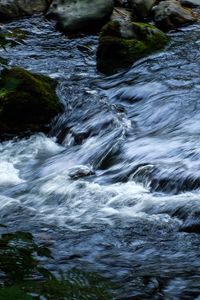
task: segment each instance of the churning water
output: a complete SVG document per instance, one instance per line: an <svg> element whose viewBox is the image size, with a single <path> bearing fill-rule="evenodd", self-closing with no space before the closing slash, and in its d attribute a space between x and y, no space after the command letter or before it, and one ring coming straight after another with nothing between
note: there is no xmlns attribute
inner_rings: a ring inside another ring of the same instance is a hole
<svg viewBox="0 0 200 300"><path fill-rule="evenodd" d="M0 143L0 221L12 230L28 230L42 243L49 246L53 250L56 261L49 267L56 271L58 267L64 270L73 267L88 271L94 271L110 278L121 285L118 299L200 299L200 144L200 25L193 25L170 33L171 42L165 51L152 55L137 62L129 70L111 77L105 77L95 71L95 56L97 37L89 36L71 39L55 31L52 23L45 21L40 17L23 19L7 24L6 28L19 28L25 31L26 37L24 43L6 52L1 51L1 56L8 58L10 64L24 67L34 72L46 74L58 80L59 84L57 92L65 107L65 112L53 121L51 135L35 134L28 138L16 139Z"/></svg>

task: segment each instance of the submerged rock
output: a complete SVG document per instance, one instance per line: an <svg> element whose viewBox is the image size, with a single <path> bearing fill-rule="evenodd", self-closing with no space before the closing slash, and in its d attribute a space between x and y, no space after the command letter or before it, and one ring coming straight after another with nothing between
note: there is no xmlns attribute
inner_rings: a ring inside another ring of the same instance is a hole
<svg viewBox="0 0 200 300"><path fill-rule="evenodd" d="M18 134L22 132L30 130L33 131L43 130L45 126L61 109L61 105L55 91L57 83L52 79L43 75L33 74L21 68L14 67L11 69L5 69L1 72L0 81L0 135L9 134Z"/></svg>
<svg viewBox="0 0 200 300"><path fill-rule="evenodd" d="M103 73L108 74L113 74L119 70L130 65L135 61L140 58L152 52L160 49L164 47L167 43L169 39L165 34L154 26L149 24L144 23L128 22L122 22L115 20L116 21L111 21L103 27L100 35L98 48L97 51L97 69Z"/></svg>
<svg viewBox="0 0 200 300"><path fill-rule="evenodd" d="M95 173L92 168L87 166L81 165L82 166L78 166L70 169L69 173L69 177L73 179L77 179L90 176L95 174Z"/></svg>
<svg viewBox="0 0 200 300"><path fill-rule="evenodd" d="M47 17L57 19L57 24L60 29L65 32L73 32L94 31L100 28L107 22L109 18L112 13L114 5L113 0L92 0L94 1L88 0L53 0L53 1L47 13Z"/></svg>
<svg viewBox="0 0 200 300"><path fill-rule="evenodd" d="M51 1L52 0L17 0L19 1L13 0L3 0L5 1L0 1L0 19L6 19L15 18L28 15L31 15L35 13L38 13L46 11Z"/></svg>
<svg viewBox="0 0 200 300"><path fill-rule="evenodd" d="M154 15L154 19L157 26L165 30L168 30L178 26L190 23L196 22L199 18L199 16L190 9L185 7L181 6L180 2L176 0L168 0L164 1L161 1L156 7L155 5L153 9Z"/></svg>
<svg viewBox="0 0 200 300"><path fill-rule="evenodd" d="M199 212L195 212L195 213L189 216L188 217L183 223L180 228L180 231L185 232L192 233L196 233L200 234L200 214Z"/></svg>

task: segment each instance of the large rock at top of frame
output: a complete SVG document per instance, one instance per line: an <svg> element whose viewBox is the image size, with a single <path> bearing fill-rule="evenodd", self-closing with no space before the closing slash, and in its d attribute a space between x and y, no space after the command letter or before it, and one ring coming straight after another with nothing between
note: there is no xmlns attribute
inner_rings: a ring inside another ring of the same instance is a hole
<svg viewBox="0 0 200 300"><path fill-rule="evenodd" d="M155 4L156 4L157 0L128 0L128 2L133 11L133 14L141 18L144 18L150 16L152 8Z"/></svg>
<svg viewBox="0 0 200 300"><path fill-rule="evenodd" d="M28 15L32 15L36 13L38 13L45 12L48 8L51 2L51 0L1 0L0 3L0 20L7 20Z"/></svg>
<svg viewBox="0 0 200 300"><path fill-rule="evenodd" d="M93 32L101 28L108 20L113 10L114 4L113 0L53 0L53 1L47 13L47 17L55 19L57 21L57 25L59 29L66 33L89 32Z"/></svg>
<svg viewBox="0 0 200 300"><path fill-rule="evenodd" d="M200 0L180 0L180 2L183 6L190 7L199 7L200 5Z"/></svg>
<svg viewBox="0 0 200 300"><path fill-rule="evenodd" d="M158 5L153 7L154 17L155 22L158 27L164 30L169 30L175 28L179 26L183 26L183 25L195 22L199 20L199 15L188 8L182 6L179 1L175 0L168 0L164 1L161 1Z"/></svg>

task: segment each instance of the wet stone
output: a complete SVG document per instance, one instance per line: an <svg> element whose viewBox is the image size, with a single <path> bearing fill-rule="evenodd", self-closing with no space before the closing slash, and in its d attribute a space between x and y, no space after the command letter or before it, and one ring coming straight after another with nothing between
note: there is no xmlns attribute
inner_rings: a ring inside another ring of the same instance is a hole
<svg viewBox="0 0 200 300"><path fill-rule="evenodd" d="M180 228L180 231L185 232L191 233L195 233L200 234L200 213L198 214L192 215L190 216L185 220Z"/></svg>

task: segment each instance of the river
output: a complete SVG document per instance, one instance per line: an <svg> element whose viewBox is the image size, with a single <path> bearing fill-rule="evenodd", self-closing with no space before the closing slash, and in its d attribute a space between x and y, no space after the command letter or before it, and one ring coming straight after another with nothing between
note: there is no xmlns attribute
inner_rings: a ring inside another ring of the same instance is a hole
<svg viewBox="0 0 200 300"><path fill-rule="evenodd" d="M40 15L32 18L16 20L5 25L6 29L19 28L25 31L24 43L14 48L0 51L0 55L9 60L9 64L21 66L31 71L46 74L59 81L57 92L65 108L64 113L52 121L52 129L49 135L38 133L26 138L16 139L0 143L0 220L11 230L26 230L32 232L37 241L52 248L55 261L48 267L56 272L59 268L66 270L73 267L88 271L93 271L109 278L119 284L121 288L117 299L165 299L169 300L200 299L200 198L199 194L200 178L200 24L192 25L169 33L171 41L164 51L149 56L136 62L131 68L113 76L107 77L97 72L95 66L95 55L98 38L94 36L81 36L77 38L69 38L56 31L52 22L43 20Z"/></svg>

